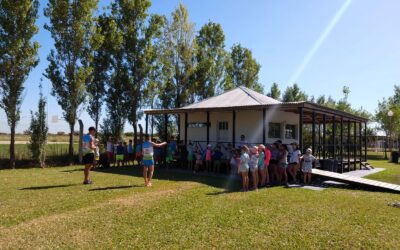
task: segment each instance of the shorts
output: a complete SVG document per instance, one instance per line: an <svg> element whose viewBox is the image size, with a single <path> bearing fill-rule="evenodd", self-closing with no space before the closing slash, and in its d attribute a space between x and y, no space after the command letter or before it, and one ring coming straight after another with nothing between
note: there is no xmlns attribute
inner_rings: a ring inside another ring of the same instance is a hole
<svg viewBox="0 0 400 250"><path fill-rule="evenodd" d="M312 173L312 165L311 167L303 166L302 168L302 172L307 173Z"/></svg>
<svg viewBox="0 0 400 250"><path fill-rule="evenodd" d="M113 152L111 152L107 151L107 156L109 160L112 160L114 156Z"/></svg>
<svg viewBox="0 0 400 250"><path fill-rule="evenodd" d="M193 161L193 155L189 154L187 158L189 162L190 161Z"/></svg>
<svg viewBox="0 0 400 250"><path fill-rule="evenodd" d="M277 160L271 159L270 162L270 164L277 164L279 162Z"/></svg>
<svg viewBox="0 0 400 250"><path fill-rule="evenodd" d="M241 173L250 171L249 170L249 166L247 165L240 165L239 168L239 172Z"/></svg>
<svg viewBox="0 0 400 250"><path fill-rule="evenodd" d="M124 155L122 154L117 154L116 156L116 160L119 161L123 161L124 159Z"/></svg>
<svg viewBox="0 0 400 250"><path fill-rule="evenodd" d="M249 167L251 172L256 171L258 170L258 166L256 165L252 165Z"/></svg>
<svg viewBox="0 0 400 250"><path fill-rule="evenodd" d="M286 163L279 163L279 165L281 168L285 168L285 170L288 166L288 164Z"/></svg>
<svg viewBox="0 0 400 250"><path fill-rule="evenodd" d="M259 166L258 164L258 169L261 170L262 170L266 167L265 166L264 164L260 164Z"/></svg>
<svg viewBox="0 0 400 250"><path fill-rule="evenodd" d="M152 159L150 160L143 160L143 166L147 168L153 166L154 166L154 160Z"/></svg>
<svg viewBox="0 0 400 250"><path fill-rule="evenodd" d="M85 154L82 159L82 163L85 165L89 165L94 164L94 159L95 157L94 153L87 153L89 154Z"/></svg>

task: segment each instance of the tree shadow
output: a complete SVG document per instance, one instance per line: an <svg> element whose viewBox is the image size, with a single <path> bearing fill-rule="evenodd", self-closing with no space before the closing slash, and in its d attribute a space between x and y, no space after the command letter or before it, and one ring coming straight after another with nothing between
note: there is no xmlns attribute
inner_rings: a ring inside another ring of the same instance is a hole
<svg viewBox="0 0 400 250"><path fill-rule="evenodd" d="M196 182L200 183L217 188L228 190L235 192L240 191L240 187L241 183L239 176L218 175L204 172L200 172L194 173L189 170L176 168L172 168L156 167L154 173L153 179L172 181L179 181ZM133 167L132 166L128 167L98 168L92 171L104 173L124 175L133 176L141 178L142 176L143 170L141 167L135 166Z"/></svg>
<svg viewBox="0 0 400 250"><path fill-rule="evenodd" d="M127 185L125 186L113 186L109 187L97 188L89 189L89 191L104 191L108 190L123 189L138 187L142 187L143 186L135 185Z"/></svg>
<svg viewBox="0 0 400 250"><path fill-rule="evenodd" d="M74 186L79 185L77 184L64 184L62 185L55 185L43 186L39 186L29 187L21 188L18 190L43 190L47 189L60 188Z"/></svg>

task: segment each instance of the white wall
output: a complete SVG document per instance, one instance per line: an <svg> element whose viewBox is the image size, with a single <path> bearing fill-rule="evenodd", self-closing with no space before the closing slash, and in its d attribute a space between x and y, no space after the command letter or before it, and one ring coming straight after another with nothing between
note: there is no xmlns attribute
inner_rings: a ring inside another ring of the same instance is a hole
<svg viewBox="0 0 400 250"><path fill-rule="evenodd" d="M265 131L267 143L272 143L279 139L283 141L283 143L290 143L294 141L298 141L298 124L299 118L298 114L280 111L268 110L267 108L266 117L266 124ZM246 140L250 143L261 143L263 135L262 128L262 110L245 110L236 112L236 142L240 141L240 135L243 134L246 136ZM214 145L217 140L217 125L219 121L228 121L228 142L232 141L232 112L210 112L210 141ZM281 123L281 137L285 136L284 129L286 124L296 125L296 139L274 138L268 138L268 122ZM205 128L188 128L187 132L188 136L188 141L206 141L206 137L207 129ZM188 123L193 122L205 123L207 120L206 112L197 112L195 113L188 113ZM184 124L185 126L184 113L181 116L181 137L184 141Z"/></svg>

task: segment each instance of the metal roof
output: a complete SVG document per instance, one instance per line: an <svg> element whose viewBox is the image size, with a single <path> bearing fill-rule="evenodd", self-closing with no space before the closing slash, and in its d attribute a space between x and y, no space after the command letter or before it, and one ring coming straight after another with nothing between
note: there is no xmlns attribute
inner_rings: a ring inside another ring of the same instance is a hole
<svg viewBox="0 0 400 250"><path fill-rule="evenodd" d="M260 105L264 105L277 104L281 102L243 86L240 86L236 88L225 92L221 94L201 101L196 103L191 104L181 108L181 109L185 110L190 109L218 108L233 107L238 107Z"/></svg>
<svg viewBox="0 0 400 250"><path fill-rule="evenodd" d="M350 113L335 109L330 108L314 103L306 101L294 102L281 102L240 85L239 87L228 91L216 96L180 108L170 109L161 109L145 110L144 113L153 115L162 114L173 114L191 112L220 111L243 110L256 110L265 108L268 109L275 107L281 110L291 112L297 112L300 107L319 114L323 114L337 116L336 119L342 117L348 120L354 120L366 122L368 119Z"/></svg>

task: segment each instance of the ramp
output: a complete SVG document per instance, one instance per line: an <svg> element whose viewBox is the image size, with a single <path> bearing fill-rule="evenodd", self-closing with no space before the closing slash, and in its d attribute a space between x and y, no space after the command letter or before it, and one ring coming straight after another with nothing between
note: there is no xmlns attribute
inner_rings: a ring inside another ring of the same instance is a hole
<svg viewBox="0 0 400 250"><path fill-rule="evenodd" d="M393 192L399 192L400 194L400 185L397 185L389 183L378 181L366 179L365 178L355 177L343 174L317 169L313 169L311 174L321 177L339 182L356 185L369 187L372 188L380 189Z"/></svg>

